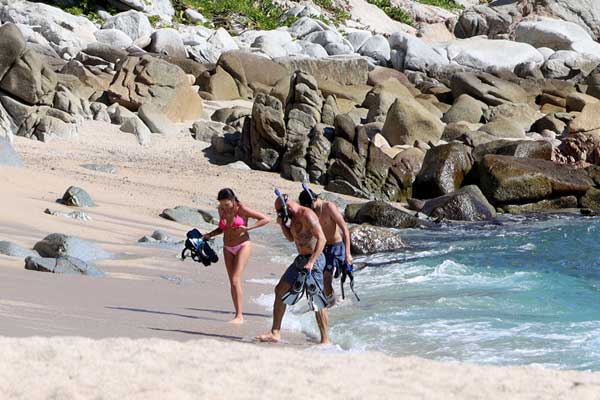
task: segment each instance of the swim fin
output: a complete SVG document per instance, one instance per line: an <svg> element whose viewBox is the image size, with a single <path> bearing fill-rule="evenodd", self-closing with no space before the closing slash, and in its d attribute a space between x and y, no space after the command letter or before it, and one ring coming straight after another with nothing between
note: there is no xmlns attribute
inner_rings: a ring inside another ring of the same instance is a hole
<svg viewBox="0 0 600 400"><path fill-rule="evenodd" d="M327 307L327 300L325 296L322 291L322 289L314 278L312 271L307 274L305 286L307 298L308 298L310 307L315 311L318 311Z"/></svg>
<svg viewBox="0 0 600 400"><path fill-rule="evenodd" d="M297 303L300 299L304 293L307 274L305 271L300 271L297 278L294 282L291 287L287 292L282 295L282 301L287 305L293 305Z"/></svg>
<svg viewBox="0 0 600 400"><path fill-rule="evenodd" d="M361 302L359 297L355 291L354 286L353 265L345 263L343 267L341 280L340 282L342 297L342 299L345 299L344 286L347 276L350 280L350 288L357 300L357 301Z"/></svg>

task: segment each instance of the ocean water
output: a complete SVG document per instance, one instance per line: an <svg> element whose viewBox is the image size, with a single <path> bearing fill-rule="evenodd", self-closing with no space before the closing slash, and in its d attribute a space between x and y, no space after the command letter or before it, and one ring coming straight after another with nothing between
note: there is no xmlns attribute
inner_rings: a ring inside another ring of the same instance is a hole
<svg viewBox="0 0 600 400"><path fill-rule="evenodd" d="M332 340L344 349L352 351L375 350L398 356L414 355L436 360L502 365L536 365L559 369L600 370L600 220L573 216L550 216L536 219L517 217L502 220L499 224L444 226L434 230L407 230L402 233L411 248L400 252L371 256L361 259L370 266L356 273L356 288L362 301L346 300L330 311ZM299 305L283 325L317 334L314 317ZM333 285L339 292L339 281Z"/></svg>

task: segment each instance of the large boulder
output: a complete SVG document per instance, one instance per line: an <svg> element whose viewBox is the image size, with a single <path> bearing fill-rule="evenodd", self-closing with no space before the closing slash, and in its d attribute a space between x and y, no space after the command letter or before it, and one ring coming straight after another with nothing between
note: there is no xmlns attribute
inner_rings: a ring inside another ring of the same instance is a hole
<svg viewBox="0 0 600 400"><path fill-rule="evenodd" d="M140 11L150 15L159 17L164 22L170 23L176 12L171 0L109 0L109 3L117 9L122 11L133 10Z"/></svg>
<svg viewBox="0 0 600 400"><path fill-rule="evenodd" d="M483 116L483 110L487 108L486 104L474 98L467 94L462 94L457 98L452 106L444 115L442 119L445 123L454 123L463 121L471 123L480 123Z"/></svg>
<svg viewBox="0 0 600 400"><path fill-rule="evenodd" d="M133 44L133 41L127 34L120 30L110 28L112 29L101 29L95 32L95 37L99 43L109 45L121 49L125 49L129 47Z"/></svg>
<svg viewBox="0 0 600 400"><path fill-rule="evenodd" d="M350 227L351 253L361 255L376 253L395 251L406 248L406 244L402 241L400 233L393 229L370 226L366 225L355 225Z"/></svg>
<svg viewBox="0 0 600 400"><path fill-rule="evenodd" d="M112 254L102 249L94 243L79 238L56 233L47 236L42 240L35 244L33 249L38 252L41 257L50 258L57 258L63 256L74 257L87 262L94 260L111 258Z"/></svg>
<svg viewBox="0 0 600 400"><path fill-rule="evenodd" d="M202 210L184 206L175 206L177 207L163 210L161 217L184 225L197 227L201 229L208 229L212 230L217 222L214 216Z"/></svg>
<svg viewBox="0 0 600 400"><path fill-rule="evenodd" d="M199 62L205 64L215 64L223 53L235 50L239 50L239 46L229 33L223 28L219 28L211 34L208 38L204 38L194 45L187 47L190 57Z"/></svg>
<svg viewBox="0 0 600 400"><path fill-rule="evenodd" d="M582 196L594 183L585 171L576 169L570 166L556 164L551 161L532 159L525 159L508 156L496 155L486 155L480 164L479 171L480 187L488 199L494 204L511 204L528 203L555 197L567 195Z"/></svg>
<svg viewBox="0 0 600 400"><path fill-rule="evenodd" d="M467 94L478 100L492 106L496 106L506 103L528 103L528 95L526 91L518 85L511 82L506 81L487 73L481 72L477 73L459 73L454 75L451 80L451 87L454 97L457 98L463 94Z"/></svg>
<svg viewBox="0 0 600 400"><path fill-rule="evenodd" d="M139 117L135 116L136 117L126 119L119 129L123 132L130 133L135 135L140 145L149 145L151 141L151 132L150 130Z"/></svg>
<svg viewBox="0 0 600 400"><path fill-rule="evenodd" d="M128 11L117 14L106 20L101 29L117 29L123 32L134 41L152 35L153 30L147 16L140 12L133 10Z"/></svg>
<svg viewBox="0 0 600 400"><path fill-rule="evenodd" d="M391 146L400 145L412 145L418 140L436 143L440 140L443 132L444 126L442 122L415 99L411 97L398 98L392 105L388 112L383 129L382 134L387 140Z"/></svg>
<svg viewBox="0 0 600 400"><path fill-rule="evenodd" d="M82 260L75 257L65 256L61 256L57 258L46 258L30 256L25 259L25 269L35 271L68 274L76 274L90 276L104 276L104 272L100 270L96 267Z"/></svg>
<svg viewBox="0 0 600 400"><path fill-rule="evenodd" d="M169 134L174 132L175 128L172 122L155 106L151 104L147 103L142 105L138 110L138 116L150 130L151 133Z"/></svg>
<svg viewBox="0 0 600 400"><path fill-rule="evenodd" d="M428 150L424 159L422 168L416 177L413 187L413 196L420 199L429 199L445 195L454 192L460 188L465 178L471 170L473 166L473 159L471 155L471 149L463 144L455 143L443 145Z"/></svg>
<svg viewBox="0 0 600 400"><path fill-rule="evenodd" d="M580 200L581 207L593 210L600 210L600 189L590 188Z"/></svg>
<svg viewBox="0 0 600 400"><path fill-rule="evenodd" d="M364 204L357 213L354 220L348 221L352 223L364 224L364 223L381 227L396 228L414 228L420 225L418 218L399 209L383 201L371 201Z"/></svg>
<svg viewBox="0 0 600 400"><path fill-rule="evenodd" d="M547 18L537 20L529 20L520 22L516 27L515 32L515 41L527 43L537 48L547 47L556 50L572 50L571 46L574 42L581 41L591 41L592 39L589 33L579 25L571 22Z"/></svg>
<svg viewBox="0 0 600 400"><path fill-rule="evenodd" d="M434 47L420 39L412 35L402 32L398 32L391 35L389 39L391 49L392 49L391 55L392 63L396 69L402 70L410 70L426 72L433 66L443 66L449 64L449 60L444 51Z"/></svg>
<svg viewBox="0 0 600 400"><path fill-rule="evenodd" d="M166 28L157 30L151 34L151 42L147 49L149 51L165 56L177 58L187 58L187 53L182 39L177 30L170 28Z"/></svg>
<svg viewBox="0 0 600 400"><path fill-rule="evenodd" d="M326 178L329 156L331 152L331 143L328 137L332 137L335 133L334 129L328 125L318 124L313 130L309 143L306 157L307 161L307 173L311 182L323 184Z"/></svg>
<svg viewBox="0 0 600 400"><path fill-rule="evenodd" d="M251 125L249 136L249 145L250 149L249 160L252 167L259 170L273 171L278 168L280 159L280 153L284 150L287 143L286 128L283 105L277 98L259 93L255 99L252 112Z"/></svg>
<svg viewBox="0 0 600 400"><path fill-rule="evenodd" d="M484 156L489 154L504 155L520 158L530 158L546 160L552 160L553 152L553 147L550 142L543 140L532 141L532 140L499 140L479 145L473 151L473 156L476 162L480 162Z"/></svg>
<svg viewBox="0 0 600 400"><path fill-rule="evenodd" d="M462 66L485 71L491 68L505 69L513 71L517 65L525 63L532 63L540 65L544 62L544 58L540 52L534 47L528 44L515 42L507 40L491 40L478 37L464 40L458 40L450 43L446 49L450 61ZM497 56L502 53L502 57Z"/></svg>
<svg viewBox="0 0 600 400"><path fill-rule="evenodd" d="M197 119L201 115L203 110L202 101L183 70L177 66L160 59L147 56L140 57L129 57L122 65L108 91L109 98L132 110L137 110L143 104L149 103L157 107L168 117L175 122Z"/></svg>
<svg viewBox="0 0 600 400"><path fill-rule="evenodd" d="M21 24L34 27L36 32L40 34L57 50L69 47L77 51L96 41L94 33L97 29L93 23L84 17L72 15L57 8L41 3L22 0L0 0L0 21L7 23Z"/></svg>
<svg viewBox="0 0 600 400"><path fill-rule="evenodd" d="M296 71L301 71L311 75L318 81L331 80L343 85L359 85L366 84L368 77L368 63L363 57L333 57L325 59L314 59L302 57L286 57L275 60L287 70L289 75Z"/></svg>
<svg viewBox="0 0 600 400"><path fill-rule="evenodd" d="M429 200L428 200L420 211L433 218L460 221L486 221L494 219L496 216L495 208L489 203L479 188L473 185L463 187L459 190L449 194Z"/></svg>
<svg viewBox="0 0 600 400"><path fill-rule="evenodd" d="M568 127L570 133L584 133L594 131L600 129L600 103L592 103L585 106L582 110L571 122Z"/></svg>

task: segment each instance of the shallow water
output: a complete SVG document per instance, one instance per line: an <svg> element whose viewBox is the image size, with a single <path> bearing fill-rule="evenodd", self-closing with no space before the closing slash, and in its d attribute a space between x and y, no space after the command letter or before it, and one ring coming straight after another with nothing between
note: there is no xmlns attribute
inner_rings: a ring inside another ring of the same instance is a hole
<svg viewBox="0 0 600 400"><path fill-rule="evenodd" d="M346 300L331 311L331 333L333 341L349 350L378 350L395 355L416 355L432 359L448 361L466 361L486 364L509 365L525 364L564 369L600 370L600 220L568 216L557 216L541 219L510 218L497 225L446 226L436 230L406 230L402 234L412 249L394 253L377 255L364 258L371 266L356 274L356 286L362 301ZM292 328L302 327L306 332L316 333L314 318L307 313L288 317L287 325Z"/></svg>

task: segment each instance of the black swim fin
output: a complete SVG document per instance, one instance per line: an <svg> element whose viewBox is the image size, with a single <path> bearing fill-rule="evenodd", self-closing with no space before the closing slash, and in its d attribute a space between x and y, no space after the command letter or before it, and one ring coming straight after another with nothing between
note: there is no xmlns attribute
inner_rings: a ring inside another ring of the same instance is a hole
<svg viewBox="0 0 600 400"><path fill-rule="evenodd" d="M297 278L294 282L291 287L287 292L282 295L282 301L287 305L295 305L302 297L304 293L307 274L305 271L300 271Z"/></svg>
<svg viewBox="0 0 600 400"><path fill-rule="evenodd" d="M314 278L312 272L308 272L306 279L306 292L310 307L315 311L321 310L327 307L327 300L322 291L322 289L318 283Z"/></svg>

